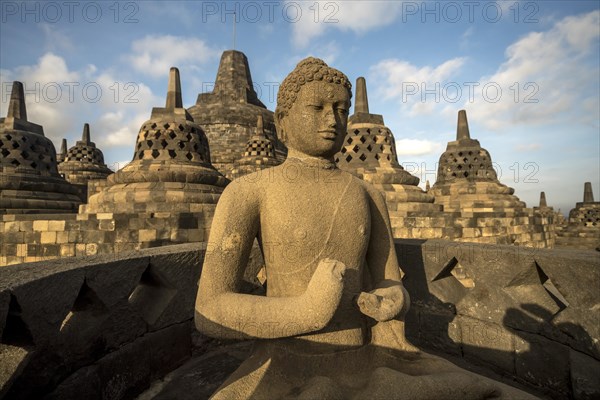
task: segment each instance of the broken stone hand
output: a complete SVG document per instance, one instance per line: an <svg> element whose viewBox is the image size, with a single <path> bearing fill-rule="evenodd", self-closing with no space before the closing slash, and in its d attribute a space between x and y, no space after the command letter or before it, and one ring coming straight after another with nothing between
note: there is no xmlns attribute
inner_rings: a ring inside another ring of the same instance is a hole
<svg viewBox="0 0 600 400"><path fill-rule="evenodd" d="M380 322L388 321L401 314L404 309L407 305L407 300L403 286L400 282L386 280L381 283L378 288L369 292L361 292L356 298L356 302L358 307L362 313Z"/></svg>

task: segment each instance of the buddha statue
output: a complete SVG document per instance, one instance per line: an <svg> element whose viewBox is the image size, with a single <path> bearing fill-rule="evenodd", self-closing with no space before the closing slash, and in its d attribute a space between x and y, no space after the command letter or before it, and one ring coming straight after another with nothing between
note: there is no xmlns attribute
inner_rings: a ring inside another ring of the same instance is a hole
<svg viewBox="0 0 600 400"><path fill-rule="evenodd" d="M409 296L404 288L390 229L389 217L382 194L368 183L336 167L334 156L340 149L345 138L352 86L346 76L318 59L310 57L300 62L284 80L279 90L275 115L277 131L290 151L284 164L236 179L223 190L214 215L195 306L195 323L198 330L211 337L231 339L257 339L252 353L213 395L212 399L442 399L531 398L527 393L468 372L441 358L424 353L410 344L405 338L403 318L409 306ZM267 288L265 296L244 294L240 291L245 266L256 237L264 255Z"/></svg>

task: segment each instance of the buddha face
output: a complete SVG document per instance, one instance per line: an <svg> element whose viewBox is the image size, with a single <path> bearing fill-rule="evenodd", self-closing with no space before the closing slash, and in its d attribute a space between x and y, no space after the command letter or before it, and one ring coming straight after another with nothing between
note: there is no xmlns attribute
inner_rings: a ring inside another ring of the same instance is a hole
<svg viewBox="0 0 600 400"><path fill-rule="evenodd" d="M350 99L348 90L343 85L319 81L311 81L302 86L293 105L281 119L280 124L287 138L286 143L288 147L306 155L315 157L330 158L340 150L346 134L347 121Z"/></svg>

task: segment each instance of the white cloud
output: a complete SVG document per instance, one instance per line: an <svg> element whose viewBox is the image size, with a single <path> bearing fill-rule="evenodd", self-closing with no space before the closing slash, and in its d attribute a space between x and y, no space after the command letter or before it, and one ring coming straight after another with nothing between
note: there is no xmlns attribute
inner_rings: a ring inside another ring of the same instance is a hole
<svg viewBox="0 0 600 400"><path fill-rule="evenodd" d="M519 144L515 146L515 150L519 152L529 152L537 150L541 148L543 146L539 143L526 143L522 144Z"/></svg>
<svg viewBox="0 0 600 400"><path fill-rule="evenodd" d="M132 54L127 57L133 68L142 73L153 77L168 76L170 67L175 66L181 69L193 68L219 58L223 50L218 48L209 46L206 42L200 39L194 38L179 37L170 35L148 35L141 39L135 40L132 44Z"/></svg>
<svg viewBox="0 0 600 400"><path fill-rule="evenodd" d="M391 24L401 15L402 7L402 1L362 0L364 1L328 1L294 2L286 1L290 6L289 16L293 19L295 10L291 10L291 4L294 3L294 8L301 7L301 12L292 25L293 33L292 39L295 45L302 48L307 46L312 40L324 34L327 29L338 29L344 31L351 31L360 34Z"/></svg>
<svg viewBox="0 0 600 400"><path fill-rule="evenodd" d="M508 47L505 52L506 60L491 77L482 77L479 81L481 88L488 84L501 86L502 94L496 103L486 99L482 90L476 90L474 102L465 104L471 117L479 121L490 130L500 130L516 124L549 124L558 122L565 118L576 119L573 114L578 114L580 118L588 120L589 116L581 112L581 108L600 110L597 88L599 80L597 60L590 62L585 58L598 49L600 11L594 11L587 14L567 17L557 22L551 29L541 32L531 32ZM597 121L597 110L593 115Z"/></svg>
<svg viewBox="0 0 600 400"><path fill-rule="evenodd" d="M63 32L58 29L57 25L52 24L48 23L41 23L37 26L42 30L45 40L45 47L47 51L62 51L70 52L75 51L75 47L69 35Z"/></svg>
<svg viewBox="0 0 600 400"><path fill-rule="evenodd" d="M418 67L404 60L392 59L383 60L370 68L370 75L375 88L375 92L386 100L397 99L408 109L410 116L431 114L434 110L436 103L434 95L426 95L423 102L423 95L429 90L436 88L436 85L442 86L459 72L467 59L460 57L448 60L437 66L428 66Z"/></svg>
<svg viewBox="0 0 600 400"><path fill-rule="evenodd" d="M64 59L52 53L46 53L33 65L19 66L12 70L0 70L0 79L2 86L2 98L0 102L0 113L5 116L7 109L13 79L23 82L26 96L26 104L29 120L43 126L45 135L58 145L62 138L67 138L69 145L73 145L76 140L80 140L83 123L89 122L92 139L100 148L113 147L134 146L138 130L142 123L150 117L151 107L161 105L165 99L154 95L148 86L140 82L129 82L118 78L110 71L99 71L95 65L88 65L80 70L70 70Z"/></svg>
<svg viewBox="0 0 600 400"><path fill-rule="evenodd" d="M429 154L434 154L436 155L441 153L443 149L442 143L428 140L410 139L401 139L396 141L396 146L397 154L400 156L410 155L411 156L419 156Z"/></svg>

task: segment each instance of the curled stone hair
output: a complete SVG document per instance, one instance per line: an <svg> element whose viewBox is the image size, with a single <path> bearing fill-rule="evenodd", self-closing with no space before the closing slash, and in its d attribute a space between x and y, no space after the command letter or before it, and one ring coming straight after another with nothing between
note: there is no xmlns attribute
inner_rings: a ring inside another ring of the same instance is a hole
<svg viewBox="0 0 600 400"><path fill-rule="evenodd" d="M301 88L305 83L313 81L323 81L329 83L341 84L347 89L351 99L352 94L351 90L352 86L346 75L338 70L328 66L323 60L312 57L308 57L298 63L296 67L283 81L279 89L277 99L276 115L284 115L292 107Z"/></svg>

